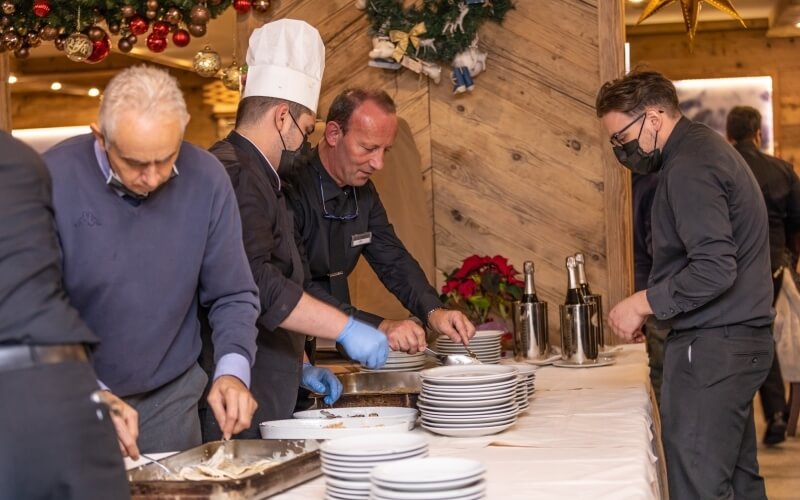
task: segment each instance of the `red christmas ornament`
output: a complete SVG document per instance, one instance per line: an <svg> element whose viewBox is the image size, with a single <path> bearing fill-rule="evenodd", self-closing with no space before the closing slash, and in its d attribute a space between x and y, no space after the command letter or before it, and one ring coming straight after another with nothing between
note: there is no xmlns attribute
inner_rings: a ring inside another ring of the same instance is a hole
<svg viewBox="0 0 800 500"><path fill-rule="evenodd" d="M251 0L234 0L233 5L234 9L238 12L243 14L249 12L252 6Z"/></svg>
<svg viewBox="0 0 800 500"><path fill-rule="evenodd" d="M133 17L129 20L129 28L130 32L136 35L141 35L147 32L149 27L148 21L144 19L137 15Z"/></svg>
<svg viewBox="0 0 800 500"><path fill-rule="evenodd" d="M167 40L165 37L157 35L156 33L150 33L146 40L146 44L149 50L153 52L158 53L162 52L166 49L167 45Z"/></svg>
<svg viewBox="0 0 800 500"><path fill-rule="evenodd" d="M165 38L169 34L170 28L170 24L166 22L162 21L158 21L153 24L152 29L152 33L157 35L160 37Z"/></svg>
<svg viewBox="0 0 800 500"><path fill-rule="evenodd" d="M38 17L45 17L50 13L51 9L50 0L35 0L33 4L33 10L34 14Z"/></svg>
<svg viewBox="0 0 800 500"><path fill-rule="evenodd" d="M107 35L102 38L102 39L92 42L92 51L85 61L92 64L97 63L105 59L109 55L110 51L110 41Z"/></svg>
<svg viewBox="0 0 800 500"><path fill-rule="evenodd" d="M172 39L174 44L178 47L185 47L190 43L191 39L189 32L183 29L178 29L173 35Z"/></svg>

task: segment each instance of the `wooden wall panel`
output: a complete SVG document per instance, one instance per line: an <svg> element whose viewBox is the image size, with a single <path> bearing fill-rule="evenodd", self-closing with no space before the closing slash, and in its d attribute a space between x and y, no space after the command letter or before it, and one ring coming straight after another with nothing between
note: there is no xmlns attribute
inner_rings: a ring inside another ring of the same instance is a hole
<svg viewBox="0 0 800 500"><path fill-rule="evenodd" d="M0 54L0 130L11 131L11 120L12 116L11 111L10 93L9 88L8 79L10 71L9 56L7 53Z"/></svg>
<svg viewBox="0 0 800 500"><path fill-rule="evenodd" d="M694 51L689 53L685 33L642 34L629 36L632 64L643 64L660 71L674 79L750 76L773 76L775 130L779 155L800 169L800 46L794 38L767 38L765 29L722 31L707 30L699 33L695 40Z"/></svg>

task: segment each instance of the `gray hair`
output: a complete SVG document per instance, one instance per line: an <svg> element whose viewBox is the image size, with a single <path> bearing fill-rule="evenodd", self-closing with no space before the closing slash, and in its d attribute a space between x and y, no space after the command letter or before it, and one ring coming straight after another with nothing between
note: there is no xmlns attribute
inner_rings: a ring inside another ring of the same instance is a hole
<svg viewBox="0 0 800 500"><path fill-rule="evenodd" d="M183 129L188 122L189 116L184 97L178 85L177 80L164 70L153 67L139 65L125 69L113 77L105 89L99 111L99 123L100 131L107 140L113 140L117 120L124 112L132 111L138 114L148 114L167 117L177 118L180 122Z"/></svg>

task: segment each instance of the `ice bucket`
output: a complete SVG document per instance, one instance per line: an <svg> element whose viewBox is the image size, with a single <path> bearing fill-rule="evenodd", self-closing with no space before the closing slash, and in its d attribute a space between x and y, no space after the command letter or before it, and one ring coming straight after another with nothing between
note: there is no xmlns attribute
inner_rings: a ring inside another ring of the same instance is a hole
<svg viewBox="0 0 800 500"><path fill-rule="evenodd" d="M576 364L593 364L597 362L599 350L598 329L592 325L592 317L597 318L597 307L595 302L586 304L568 305L559 305L562 349L562 360Z"/></svg>
<svg viewBox="0 0 800 500"><path fill-rule="evenodd" d="M526 360L544 360L550 356L550 349L548 325L548 310L546 302L523 303L515 301L513 311L514 333L514 351L515 359L519 361Z"/></svg>

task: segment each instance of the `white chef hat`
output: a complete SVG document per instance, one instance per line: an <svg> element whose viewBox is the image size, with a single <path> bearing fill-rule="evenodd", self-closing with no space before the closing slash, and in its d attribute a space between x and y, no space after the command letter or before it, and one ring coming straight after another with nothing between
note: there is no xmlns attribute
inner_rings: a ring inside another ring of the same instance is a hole
<svg viewBox="0 0 800 500"><path fill-rule="evenodd" d="M325 62L325 48L319 32L313 27L304 21L289 19L281 19L267 24L253 31L250 39L246 60L248 67L245 87L242 97L256 96L273 97L292 101L305 106L316 114Z"/></svg>

